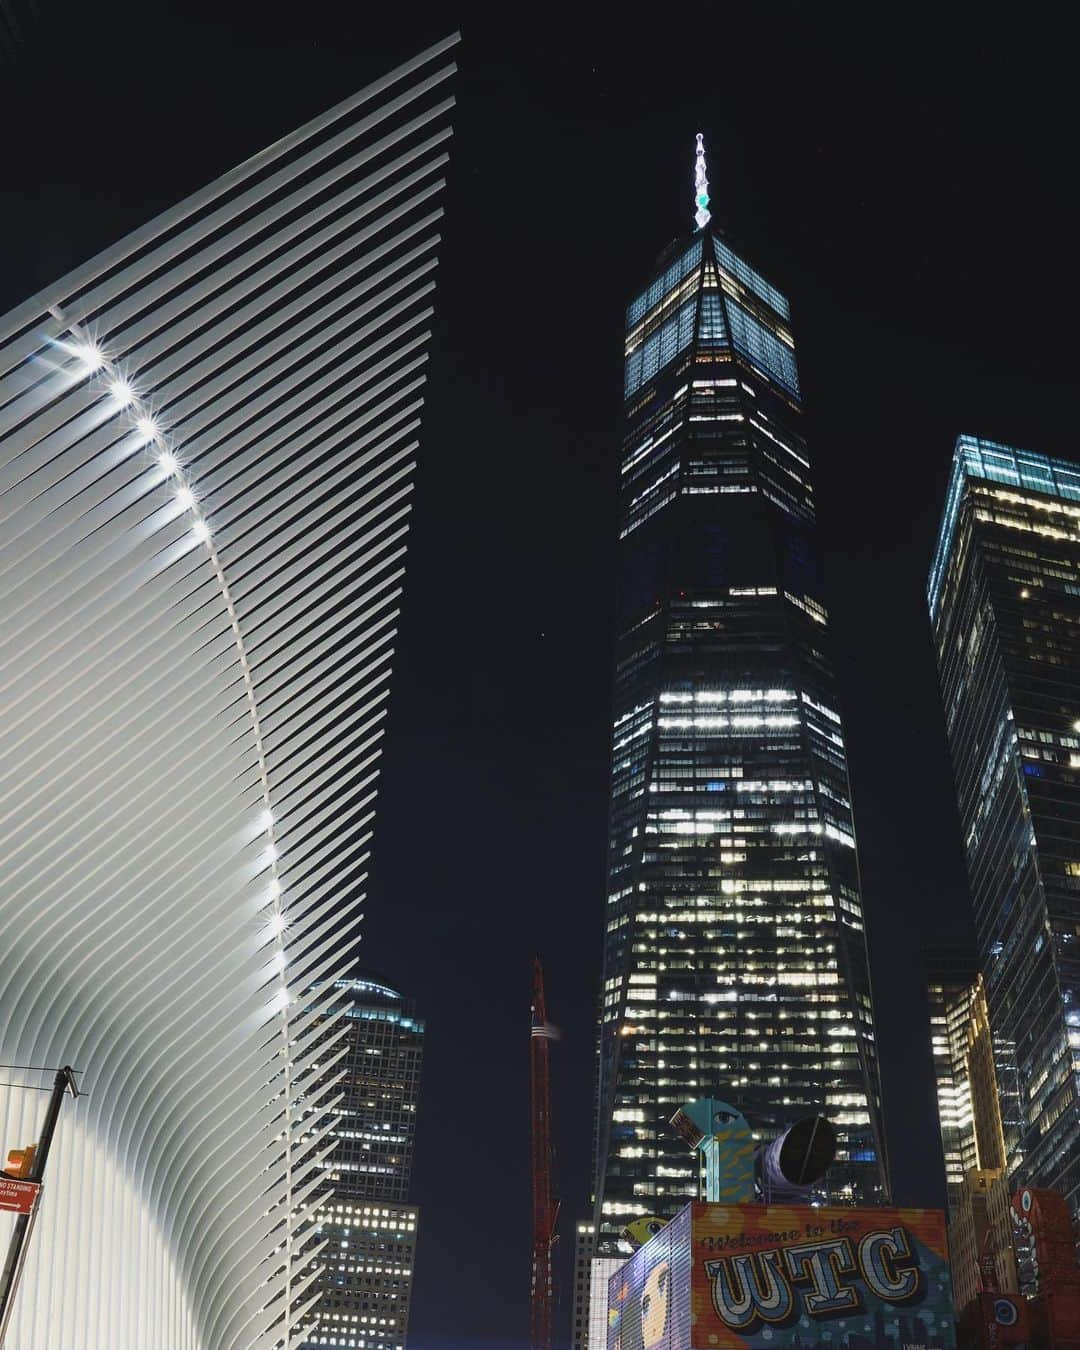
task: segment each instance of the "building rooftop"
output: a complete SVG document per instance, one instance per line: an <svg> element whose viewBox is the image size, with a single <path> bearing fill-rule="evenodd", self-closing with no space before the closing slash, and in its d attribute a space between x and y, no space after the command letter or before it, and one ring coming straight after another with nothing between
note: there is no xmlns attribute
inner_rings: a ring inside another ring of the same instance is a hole
<svg viewBox="0 0 1080 1350"><path fill-rule="evenodd" d="M935 618L940 597L946 561L952 544L958 512L966 481L970 478L981 478L1070 500L1080 501L1080 465L1066 460L1054 459L1037 452L1020 449L989 440L961 434L954 449L952 470L927 589L927 595L931 618Z"/></svg>

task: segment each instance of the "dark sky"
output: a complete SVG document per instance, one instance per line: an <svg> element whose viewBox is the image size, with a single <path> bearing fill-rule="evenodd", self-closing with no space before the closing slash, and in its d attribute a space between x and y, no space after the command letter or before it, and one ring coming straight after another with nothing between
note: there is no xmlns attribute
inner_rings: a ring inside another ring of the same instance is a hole
<svg viewBox="0 0 1080 1350"><path fill-rule="evenodd" d="M943 1200L919 959L924 944L966 934L965 877L922 592L954 437L960 429L1064 456L1074 454L1076 116L1071 51L1048 6L999 28L985 8L681 5L598 14L533 6L429 11L398 4L374 19L365 4L58 4L42 0L15 64L0 67L3 211L0 220L0 311L455 25L464 31L435 348L362 959L415 994L430 1025L414 1189L423 1212L410 1350L525 1345L529 1285L528 1026L530 956L546 960L551 1017L565 1029L552 1060L566 1267L586 1191L592 1123L593 1002L599 976L605 842L616 452L620 437L622 308L660 249L689 226L694 131L706 133L715 217L732 243L791 298L814 456L868 916L895 1199L908 1204ZM568 1279L559 1327L569 1327Z"/></svg>

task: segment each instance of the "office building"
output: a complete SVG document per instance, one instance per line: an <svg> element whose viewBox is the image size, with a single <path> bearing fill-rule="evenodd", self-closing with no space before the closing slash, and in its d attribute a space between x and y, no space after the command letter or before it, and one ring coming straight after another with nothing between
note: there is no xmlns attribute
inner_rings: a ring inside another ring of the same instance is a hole
<svg viewBox="0 0 1080 1350"><path fill-rule="evenodd" d="M336 983L335 1011L340 1011L350 1027L345 1058L338 1068L344 1070L342 1102L335 1109L335 1150L328 1164L335 1192L372 1200L405 1201L409 1195L425 1028L425 1023L417 1017L414 1002L376 976L364 975Z"/></svg>
<svg viewBox="0 0 1080 1350"><path fill-rule="evenodd" d="M319 1183L328 1127L308 1128L327 987L352 969L372 829L381 735L402 579L433 289L442 170L447 158L451 38L253 156L0 319L0 810L5 826L0 862L0 1055L7 1066L75 1066L87 1095L62 1113L9 1340L21 1350L180 1350L295 1346L311 1289L309 1188ZM11 1070L0 1093L2 1136L9 1148L35 1139L42 1115L38 1075Z"/></svg>
<svg viewBox="0 0 1080 1350"><path fill-rule="evenodd" d="M586 1220L577 1224L574 1267L573 1321L571 1343L574 1350L607 1350L608 1334L608 1283L611 1275L623 1265L626 1259L625 1255L598 1255L594 1225Z"/></svg>
<svg viewBox="0 0 1080 1350"><path fill-rule="evenodd" d="M588 1350L589 1342L588 1322L590 1305L590 1271L595 1249L595 1230L592 1222L579 1220L576 1226L574 1260L572 1323L572 1350Z"/></svg>
<svg viewBox="0 0 1080 1350"><path fill-rule="evenodd" d="M596 1189L599 1199L600 1245L641 1212L670 1217L698 1193L698 1162L667 1124L681 1101L709 1094L731 1101L765 1137L805 1114L825 1113L838 1129L838 1160L820 1194L836 1203L881 1201L886 1195L877 1056L842 724L838 705L808 452L788 301L710 223L704 155L698 142L694 231L668 247L626 310L624 435L620 469L618 588Z"/></svg>
<svg viewBox="0 0 1080 1350"><path fill-rule="evenodd" d="M967 1171L960 1185L951 1195L951 1217L948 1232L948 1246L953 1289L954 1308L959 1316L982 1290L1018 1293L1017 1267L1012 1235L1011 1196L1004 1173L999 1169L972 1169Z"/></svg>
<svg viewBox="0 0 1080 1350"><path fill-rule="evenodd" d="M977 1159L967 1058L967 1035L971 994L978 972L974 954L964 949L942 948L924 953L932 1053L939 1120L950 1212L965 1189L965 1176L977 1163Z"/></svg>
<svg viewBox="0 0 1080 1350"><path fill-rule="evenodd" d="M1080 842L1075 838L1080 811L1080 465L963 435L957 442L929 585L928 600L972 895L975 925L990 1031L1003 1060L995 1066L1003 1119L1005 1170L1011 1183L1060 1190L1074 1212L1080 1202L1080 1116L1075 1091L1080 1041Z"/></svg>
<svg viewBox="0 0 1080 1350"><path fill-rule="evenodd" d="M1007 1120L1013 1129L1018 1118L1018 1094L1014 1044L1005 1040L995 1041L991 1033L984 981L980 973L966 998L965 1054L975 1148L976 1166L985 1169L1004 1170L1006 1160L1004 1126Z"/></svg>
<svg viewBox="0 0 1080 1350"><path fill-rule="evenodd" d="M942 947L925 952L932 1050L950 1215L955 1218L955 1205L968 1196L970 1172L978 1171L979 1175L1003 1172L1005 1165L1004 1121L1015 1120L1018 1103L1012 1044L995 1040L991 1035L984 983L973 954L968 948Z"/></svg>
<svg viewBox="0 0 1080 1350"><path fill-rule="evenodd" d="M365 975L335 982L333 999L326 1011L325 1080L336 1082L339 1095L331 1108L333 1149L324 1164L326 1181L314 1198L315 1242L325 1243L323 1272L318 1279L319 1298L312 1312L319 1319L306 1330L305 1346L342 1346L360 1350L404 1350L417 1239L418 1209L408 1203L425 1026L411 1001L379 977Z"/></svg>

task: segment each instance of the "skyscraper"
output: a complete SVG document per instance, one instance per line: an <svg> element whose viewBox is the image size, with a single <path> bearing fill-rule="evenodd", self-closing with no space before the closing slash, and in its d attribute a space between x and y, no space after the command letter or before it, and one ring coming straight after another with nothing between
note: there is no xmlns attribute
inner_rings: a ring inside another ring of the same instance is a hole
<svg viewBox="0 0 1080 1350"><path fill-rule="evenodd" d="M317 1241L326 1243L324 1269L317 1282L319 1324L307 1333L306 1345L354 1347L358 1350L404 1350L417 1239L418 1209L408 1202L425 1025L417 1016L413 1002L380 978L367 975L336 982L325 1016L326 1079L337 1082L341 1098L333 1105L329 1137L335 1147L326 1162L326 1183L314 1200ZM337 1039L342 1020L347 1030Z"/></svg>
<svg viewBox="0 0 1080 1350"><path fill-rule="evenodd" d="M983 972L1003 1115L1006 1171L1016 1183L1062 1190L1074 1211L1080 1203L1080 1115L1076 1085L1080 1061L1080 658L1080 465L963 435L957 445L927 591L971 888L980 967Z"/></svg>
<svg viewBox="0 0 1080 1350"><path fill-rule="evenodd" d="M962 1198L966 1203L970 1189L967 1178L971 1170L1002 1172L1005 1166L1004 1124L1017 1120L1018 1100L1014 1047L1008 1040L991 1035L984 982L973 953L968 948L942 947L926 952L927 983L931 1041L950 1214Z"/></svg>
<svg viewBox="0 0 1080 1350"><path fill-rule="evenodd" d="M874 1201L886 1195L877 1057L845 753L836 690L788 301L710 225L704 157L699 138L695 175L695 231L671 244L627 309L612 768L596 1176L602 1239L642 1210L670 1216L698 1191L698 1165L667 1125L680 1101L708 1093L729 1099L766 1135L805 1113L822 1112L836 1124L840 1146L828 1189L833 1200Z"/></svg>
<svg viewBox="0 0 1080 1350"><path fill-rule="evenodd" d="M1019 1095L1015 1059L1015 1046L1005 1038L994 1038L990 1029L985 983L980 973L966 998L965 1054L977 1164L980 1168L1004 1170L1006 1158L1004 1127L1007 1121L1014 1130L1019 1120Z"/></svg>
<svg viewBox="0 0 1080 1350"><path fill-rule="evenodd" d="M981 1290L991 1287L1003 1292L1018 1292L1017 1268L1012 1239L1011 1198L1004 1173L998 1168L982 1169L973 1167L966 1172L962 1182L950 1194L951 1219L948 1230L948 1246L952 1275L954 1306L961 1315ZM994 1275L984 1284L992 1269Z"/></svg>
<svg viewBox="0 0 1080 1350"><path fill-rule="evenodd" d="M593 1222L578 1222L575 1238L571 1341L572 1350L607 1350L608 1334L608 1283L610 1276L624 1264L627 1253L621 1252L609 1255L596 1255L597 1244ZM612 1250L609 1239L607 1249Z"/></svg>
<svg viewBox="0 0 1080 1350"><path fill-rule="evenodd" d="M372 827L384 711L403 573L447 147L452 38L434 46L227 173L0 319L0 806L5 840L0 856L0 1051L7 1066L76 1066L86 1094L61 1118L9 1340L22 1350L271 1349L295 1345L312 1279L306 1199L319 1180L324 1136L309 1125L324 987L351 970ZM35 1139L40 1118L37 1077L12 1068L0 1089L0 1136L11 1145Z"/></svg>
<svg viewBox="0 0 1080 1350"><path fill-rule="evenodd" d="M930 950L924 954L931 1044L941 1139L950 1212L966 1191L964 1179L968 1171L978 1166L967 1056L967 1036L971 1002L978 970L974 954L963 948L948 947Z"/></svg>

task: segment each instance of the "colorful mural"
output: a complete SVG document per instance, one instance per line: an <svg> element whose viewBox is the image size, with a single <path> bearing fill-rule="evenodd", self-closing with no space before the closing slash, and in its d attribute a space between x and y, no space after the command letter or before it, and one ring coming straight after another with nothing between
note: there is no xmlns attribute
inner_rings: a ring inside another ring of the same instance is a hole
<svg viewBox="0 0 1080 1350"><path fill-rule="evenodd" d="M613 1276L609 1296L609 1350L955 1350L955 1332L943 1213L934 1210L697 1204L690 1205Z"/></svg>

